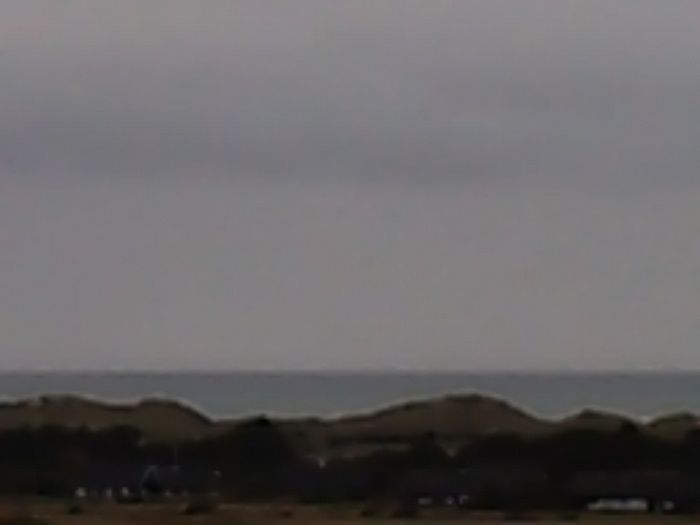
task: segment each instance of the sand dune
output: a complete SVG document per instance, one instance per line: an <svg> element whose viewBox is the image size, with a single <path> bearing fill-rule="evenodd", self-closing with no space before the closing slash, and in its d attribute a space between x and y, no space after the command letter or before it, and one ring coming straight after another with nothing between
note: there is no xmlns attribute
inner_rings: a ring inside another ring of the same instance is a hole
<svg viewBox="0 0 700 525"><path fill-rule="evenodd" d="M618 414L587 410L559 420L548 420L531 415L501 399L473 394L409 402L364 414L328 419L289 419L277 421L299 445L309 450L335 450L339 452L345 448L366 449L375 446L396 446L429 433L447 444L499 433L531 436L573 429L588 429L600 431L616 431L624 425L635 425L641 430L663 438L676 439L684 436L688 431L698 428L698 417L692 414L678 414L659 417L646 424ZM175 441L197 438L224 432L236 427L242 420L213 420L183 403L164 399L147 399L134 403L111 403L73 396L43 396L38 398L0 404L0 429L54 425L103 429L121 425L137 427L148 439Z"/></svg>

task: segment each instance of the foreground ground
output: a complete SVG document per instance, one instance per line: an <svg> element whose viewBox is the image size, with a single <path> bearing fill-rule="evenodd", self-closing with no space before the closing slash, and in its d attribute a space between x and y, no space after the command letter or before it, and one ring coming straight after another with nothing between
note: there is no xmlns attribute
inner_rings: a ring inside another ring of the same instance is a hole
<svg viewBox="0 0 700 525"><path fill-rule="evenodd" d="M332 507L325 508L266 506L249 507L239 506L224 506L212 514L185 515L179 505L128 507L112 505L89 506L84 508L82 514L70 515L65 505L30 502L0 502L0 523L23 524L12 518L32 516L38 519L35 524L58 525L168 525L186 524L223 525L254 525L259 524L284 525L397 525L408 523L429 525L437 523L468 523L478 525L485 525L516 521L525 525L529 523L549 523L553 525L569 523L579 523L591 525L618 524L641 525L646 524L653 525L698 523L698 516L662 516L582 515L573 520L563 520L552 515L506 517L498 514L474 514L440 513L424 514L420 517L409 519L394 518L387 516L361 517L358 508ZM27 520L25 525L33 525L32 520Z"/></svg>

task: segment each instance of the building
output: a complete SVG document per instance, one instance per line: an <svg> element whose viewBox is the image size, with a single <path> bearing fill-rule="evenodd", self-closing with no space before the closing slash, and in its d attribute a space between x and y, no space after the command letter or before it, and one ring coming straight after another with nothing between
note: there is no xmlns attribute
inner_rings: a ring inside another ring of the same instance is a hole
<svg viewBox="0 0 700 525"><path fill-rule="evenodd" d="M192 494L207 494L218 493L221 475L219 471L203 468L185 468L177 466L164 467L155 465L150 466L105 464L90 466L74 480L74 495L81 499L106 499L127 502L134 502L152 498L184 496Z"/></svg>
<svg viewBox="0 0 700 525"><path fill-rule="evenodd" d="M690 474L675 470L635 469L637 470L605 471L596 471L582 472L574 475L569 484L569 492L576 504L593 511L618 512L677 512L696 509L700 500L700 479Z"/></svg>
<svg viewBox="0 0 700 525"><path fill-rule="evenodd" d="M399 498L405 503L415 503L421 506L437 506L483 508L498 508L538 506L546 499L549 493L549 478L543 470L534 467L520 466L483 465L460 469L416 469L405 475L398 488Z"/></svg>

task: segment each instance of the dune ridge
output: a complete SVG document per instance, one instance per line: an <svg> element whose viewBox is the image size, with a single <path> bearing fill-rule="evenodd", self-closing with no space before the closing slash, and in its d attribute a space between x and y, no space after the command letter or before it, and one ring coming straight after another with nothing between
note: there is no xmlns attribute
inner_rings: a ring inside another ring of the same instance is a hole
<svg viewBox="0 0 700 525"><path fill-rule="evenodd" d="M696 414L684 413L662 415L646 422L615 413L587 409L560 419L548 419L535 416L500 398L476 394L463 394L406 402L368 412L332 418L278 418L274 420L306 449L358 450L403 445L416 438L430 434L447 445L494 434L505 433L528 437L570 430L616 431L625 426L631 426L655 436L668 439L680 439L693 429L700 429L700 419ZM118 403L71 395L51 396L0 402L0 430L51 425L98 430L121 426L131 426L140 430L147 440L180 441L205 437L228 431L249 418L233 419L213 419L183 402L161 398L146 398L132 403Z"/></svg>

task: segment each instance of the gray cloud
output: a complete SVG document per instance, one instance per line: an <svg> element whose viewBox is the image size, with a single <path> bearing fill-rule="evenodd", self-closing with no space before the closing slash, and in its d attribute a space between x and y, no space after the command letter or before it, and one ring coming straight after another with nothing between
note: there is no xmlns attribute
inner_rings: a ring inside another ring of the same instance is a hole
<svg viewBox="0 0 700 525"><path fill-rule="evenodd" d="M698 251L700 136L699 2L644 0L358 0L350 1L7 0L0 9L0 368L246 368L593 369L698 368L700 255Z"/></svg>
<svg viewBox="0 0 700 525"><path fill-rule="evenodd" d="M39 189L22 186L0 196L0 334L4 368L119 368L412 369L594 369L697 368L700 245L697 241L699 191L647 192L626 200L616 196L495 188L463 192L447 187L428 192L418 186L380 191L372 184L352 188L310 183L295 187L261 187L198 183Z"/></svg>
<svg viewBox="0 0 700 525"><path fill-rule="evenodd" d="M187 2L124 2L117 6L76 0L58 5L45 1L6 3L0 25L0 157L5 173L46 178L75 175L93 177L215 176L238 180L369 180L430 183L449 181L536 179L606 182L625 187L630 182L695 181L700 155L693 141L700 130L697 57L700 45L693 22L700 14L700 7L688 2L531 1L514 5L511 1L346 3L304 2L292 8L284 3L214 2L196 8Z"/></svg>

